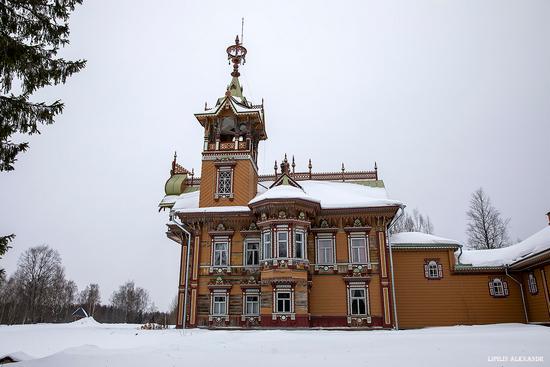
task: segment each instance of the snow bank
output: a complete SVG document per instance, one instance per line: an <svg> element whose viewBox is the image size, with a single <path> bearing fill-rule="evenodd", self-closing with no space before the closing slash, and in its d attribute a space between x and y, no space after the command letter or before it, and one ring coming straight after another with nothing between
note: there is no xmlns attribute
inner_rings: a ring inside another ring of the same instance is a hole
<svg viewBox="0 0 550 367"><path fill-rule="evenodd" d="M487 360L492 356L542 356L546 363L549 359L550 328L532 325L511 324L476 326L445 327L403 331L272 330L228 331L189 330L184 333L179 330L145 331L120 326L79 328L69 328L62 325L50 324L0 327L0 355L18 349L40 358L23 362L17 366L74 367L120 366L124 367L202 365L248 366L256 362L264 367L279 366L283 363L293 365L310 365L318 367L351 366L415 366L440 365L448 367L479 366L492 365Z"/></svg>
<svg viewBox="0 0 550 367"><path fill-rule="evenodd" d="M550 249L550 226L548 226L517 244L504 248L488 250L465 250L460 257L460 264L470 264L473 266L498 266L509 265L533 255Z"/></svg>
<svg viewBox="0 0 550 367"><path fill-rule="evenodd" d="M102 324L98 322L92 317L90 316L75 321L67 324L76 327L96 327Z"/></svg>
<svg viewBox="0 0 550 367"><path fill-rule="evenodd" d="M397 244L428 245L456 245L460 246L460 243L458 241L441 237L436 236L429 234L417 232L403 232L401 233L393 234L390 238L392 244Z"/></svg>

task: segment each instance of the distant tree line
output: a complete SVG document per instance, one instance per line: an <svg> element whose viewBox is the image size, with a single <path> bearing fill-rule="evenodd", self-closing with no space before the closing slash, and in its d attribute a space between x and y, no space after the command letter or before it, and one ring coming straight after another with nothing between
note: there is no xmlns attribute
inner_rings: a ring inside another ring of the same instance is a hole
<svg viewBox="0 0 550 367"><path fill-rule="evenodd" d="M60 255L57 251L45 245L41 245L29 249L23 253L19 259L17 270L8 278L0 277L0 324L19 324L53 322L67 322L73 320L72 313L79 307L83 307L86 312L100 322L109 323L143 323L150 322L175 324L175 309L169 313L159 312L151 301L148 292L131 281L126 282L112 293L109 305L101 304L100 288L98 284L89 284L79 292L75 282L67 279Z"/></svg>

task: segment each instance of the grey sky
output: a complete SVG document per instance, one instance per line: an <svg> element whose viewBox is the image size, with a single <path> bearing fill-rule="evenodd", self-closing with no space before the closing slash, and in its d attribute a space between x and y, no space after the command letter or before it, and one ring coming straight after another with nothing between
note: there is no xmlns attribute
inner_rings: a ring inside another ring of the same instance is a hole
<svg viewBox="0 0 550 367"><path fill-rule="evenodd" d="M175 149L184 167L200 172L202 130L192 114L222 95L230 78L225 49L240 31L240 17L245 16L244 42L249 51L241 76L245 95L255 103L265 99L268 139L260 149L260 172L271 172L274 159L280 160L284 153L295 154L298 168L304 170L310 157L315 171L339 170L342 161L349 170L372 169L375 159L391 196L431 216L436 234L465 241L465 213L471 192L482 185L505 216L511 217L511 237L525 238L547 224L544 214L550 209L550 169L548 151L550 129L550 7L549 1L403 1L271 2L88 1L75 12L71 22L71 46L63 52L64 57L88 59L87 68L61 86L38 92L35 98L62 99L67 107L54 125L42 129L42 135L30 139L30 151L20 157L15 172L0 174L0 231L18 234L13 248L2 261L9 274L15 270L18 257L26 248L45 243L60 251L69 277L81 288L91 282L99 282L104 303L116 287L129 278L149 290L159 309L166 309L176 293L179 247L163 236L167 213L156 212Z"/></svg>

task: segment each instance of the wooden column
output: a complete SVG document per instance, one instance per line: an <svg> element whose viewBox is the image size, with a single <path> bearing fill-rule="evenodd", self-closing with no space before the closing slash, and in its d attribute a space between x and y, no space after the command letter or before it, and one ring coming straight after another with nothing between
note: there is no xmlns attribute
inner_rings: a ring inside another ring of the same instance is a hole
<svg viewBox="0 0 550 367"><path fill-rule="evenodd" d="M377 236L379 248L380 260L380 277L381 289L382 311L382 326L386 328L392 328L392 303L390 287L390 273L391 273L389 265L389 250L387 245L385 232L383 228L379 228L377 231Z"/></svg>

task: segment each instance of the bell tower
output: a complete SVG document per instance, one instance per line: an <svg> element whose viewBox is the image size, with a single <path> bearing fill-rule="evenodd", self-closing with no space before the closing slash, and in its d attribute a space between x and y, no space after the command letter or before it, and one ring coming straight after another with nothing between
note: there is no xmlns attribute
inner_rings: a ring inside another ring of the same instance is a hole
<svg viewBox="0 0 550 367"><path fill-rule="evenodd" d="M215 106L210 108L205 104L204 112L196 113L195 116L204 129L204 143L203 147L199 207L223 206L246 206L251 199L255 197L257 192L258 174L257 162L259 142L267 139L265 128L263 100L261 105L254 105L245 98L239 79L240 74L239 67L244 64L247 50L242 44L237 36L234 44L226 49L229 63L233 65L230 82L225 91L225 95L217 100Z"/></svg>

